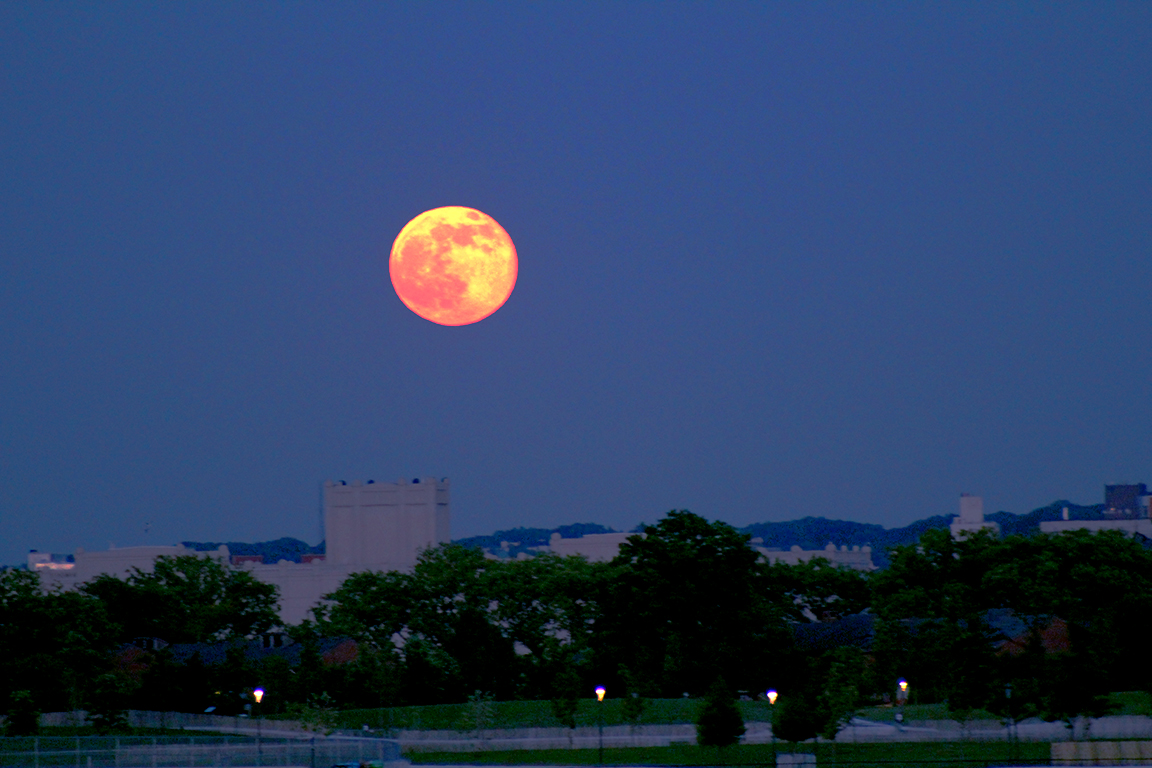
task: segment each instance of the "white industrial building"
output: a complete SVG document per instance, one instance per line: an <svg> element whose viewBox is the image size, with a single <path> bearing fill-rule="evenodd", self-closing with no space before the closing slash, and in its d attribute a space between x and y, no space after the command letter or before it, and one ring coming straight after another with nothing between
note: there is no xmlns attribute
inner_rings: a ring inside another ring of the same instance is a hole
<svg viewBox="0 0 1152 768"><path fill-rule="evenodd" d="M991 532L996 536L1000 536L1000 525L991 521L985 521L983 501L981 497L961 493L959 505L959 514L950 525L951 532L954 539L961 539L977 531L986 530Z"/></svg>
<svg viewBox="0 0 1152 768"><path fill-rule="evenodd" d="M1132 535L1139 534L1152 540L1152 496L1144 483L1105 485L1104 520L1071 520L1068 507L1063 508L1062 520L1041 522L1040 527L1041 531L1047 533L1057 533L1074 530L1088 530L1093 531L1116 530Z"/></svg>
<svg viewBox="0 0 1152 768"><path fill-rule="evenodd" d="M620 547L629 537L638 534L611 532L613 533L588 534L575 538L562 538L560 534L555 532L551 535L548 547L539 547L538 551L547 551L562 556L580 555L592 562L606 562L612 560L618 554Z"/></svg>
<svg viewBox="0 0 1152 768"><path fill-rule="evenodd" d="M817 558L827 559L833 566L841 566L868 571L876 569L871 557L871 546L850 546L845 545L838 548L830 541L823 549L804 550L796 544L787 550L763 547L761 538L751 540L752 547L769 563L797 564ZM581 555L594 562L603 562L611 560L618 554L620 547L629 537L638 534L622 533L588 534L577 538L561 538L558 533L553 533L548 546L537 548L541 551L549 551L563 556L572 555Z"/></svg>
<svg viewBox="0 0 1152 768"><path fill-rule="evenodd" d="M421 551L450 540L449 483L447 479L419 478L391 483L325 482L323 500L326 555L309 557L301 563L287 561L271 564L240 558L232 566L249 572L256 578L280 589L280 616L285 625L300 623L325 595L335 590L352 573L367 571L412 570ZM56 585L71 589L104 573L126 578L135 568L150 573L157 556L201 555L230 563L227 546L210 552L196 552L181 546L143 546L88 552L78 548L72 559L33 551L28 555L28 569L38 572L45 587Z"/></svg>
<svg viewBox="0 0 1152 768"><path fill-rule="evenodd" d="M804 550L797 544L786 550L762 547L758 543L759 539L753 539L753 547L770 564L783 563L781 564L795 565L821 557L836 567L849 567L857 570L870 571L876 569L871 557L872 550L870 546L846 545L838 547L830 541L823 549L813 550Z"/></svg>

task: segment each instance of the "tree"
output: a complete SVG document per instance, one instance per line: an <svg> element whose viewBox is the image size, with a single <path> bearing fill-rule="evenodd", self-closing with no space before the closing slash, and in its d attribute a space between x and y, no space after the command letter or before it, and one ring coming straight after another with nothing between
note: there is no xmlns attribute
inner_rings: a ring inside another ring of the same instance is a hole
<svg viewBox="0 0 1152 768"><path fill-rule="evenodd" d="M1082 664L1084 677L1093 697L1111 690L1152 687L1152 677L1143 661L1146 617L1152 613L1152 552L1119 531L1072 531L1006 539L1001 556L991 565L984 582L990 599L1011 609L1039 639L1059 619L1067 624L1070 649L1050 648L1053 653L1072 651L1062 665Z"/></svg>
<svg viewBox="0 0 1152 768"><path fill-rule="evenodd" d="M12 692L9 698L9 705L6 715L5 736L29 736L36 735L39 731L39 724L40 712L37 707L30 691L22 690Z"/></svg>
<svg viewBox="0 0 1152 768"><path fill-rule="evenodd" d="M591 639L598 675L609 680L622 664L666 695L705 691L718 675L728 680L747 680L739 687L759 687L759 680L747 681L751 669L754 675L765 675L773 649L780 645L784 631L783 619L774 609L760 582L759 556L749 545L749 537L721 522L712 522L686 511L673 511L641 536L630 536L613 562L600 599L602 610Z"/></svg>
<svg viewBox="0 0 1152 768"><path fill-rule="evenodd" d="M1082 717L1092 718L1107 715L1113 708L1107 696L1107 690L1098 682L1096 671L1090 660L1091 653L1073 650L1052 655L1045 659L1045 673L1041 679L1040 716L1047 721L1061 720L1075 738L1075 723ZM1089 660L1085 660L1084 655L1089 656Z"/></svg>
<svg viewBox="0 0 1152 768"><path fill-rule="evenodd" d="M723 679L718 677L709 689L697 720L697 743L701 746L713 746L721 748L737 743L746 730L743 719L729 689Z"/></svg>
<svg viewBox="0 0 1152 768"><path fill-rule="evenodd" d="M794 742L802 742L816 737L825 721L817 705L803 694L798 693L793 695L782 694L774 706L773 721L773 732L782 740Z"/></svg>
<svg viewBox="0 0 1152 768"><path fill-rule="evenodd" d="M474 732L479 736L484 731L492 727L496 719L496 703L492 694L477 690L469 698L462 720L465 730Z"/></svg>
<svg viewBox="0 0 1152 768"><path fill-rule="evenodd" d="M518 681L517 694L528 698L542 698L549 695L553 680L561 669L576 664L589 655L595 620L599 610L598 597L609 569L606 563L591 563L579 556L560 557L547 553L529 559L493 562L486 572L493 609L490 619L505 638L515 645L517 653L512 671Z"/></svg>
<svg viewBox="0 0 1152 768"><path fill-rule="evenodd" d="M873 607L878 617L874 649L877 659L876 680L877 692L889 692L900 676L915 681L918 691L930 701L962 697L976 705L991 692L973 689L971 671L991 668L993 657L986 614L994 604L985 585L986 574L1003 555L1004 545L984 531L962 540L954 540L948 531L924 532L917 546L896 547L892 552L890 568L872 575Z"/></svg>
<svg viewBox="0 0 1152 768"><path fill-rule="evenodd" d="M508 671L517 668L514 642L504 634L493 618L494 604L490 574L493 562L486 559L481 551L451 544L427 550L420 556L411 578L410 613L403 652L409 677L420 668L431 673L429 682L441 689L444 700L462 702L475 690L492 692L500 700L512 698L518 681L510 678ZM410 677L409 684L421 684Z"/></svg>
<svg viewBox="0 0 1152 768"><path fill-rule="evenodd" d="M828 669L819 705L823 716L823 724L820 735L832 741L836 735L851 719L860 703L860 681L862 677L864 661L859 651L854 648L842 647L829 652Z"/></svg>
<svg viewBox="0 0 1152 768"><path fill-rule="evenodd" d="M327 636L347 635L388 654L399 652L393 639L404 631L411 617L413 584L411 575L395 571L387 572L361 572L350 575L335 592L325 595L324 599L330 603L315 610L319 631Z"/></svg>
<svg viewBox="0 0 1152 768"><path fill-rule="evenodd" d="M553 694L550 703L554 717L565 727L570 730L570 745L572 738L571 732L576 726L576 716L578 709L580 680L573 670L565 668L558 673L554 682Z"/></svg>
<svg viewBox="0 0 1152 768"><path fill-rule="evenodd" d="M844 566L834 566L826 558L815 558L798 564L776 563L764 567L764 582L769 592L779 597L782 610L795 622L823 621L861 612L870 606L872 597L869 574Z"/></svg>
<svg viewBox="0 0 1152 768"><path fill-rule="evenodd" d="M622 707L622 715L634 728L639 725L648 705L648 701L644 696L639 685L626 667L621 665L619 672L619 677L624 686L624 697Z"/></svg>
<svg viewBox="0 0 1152 768"><path fill-rule="evenodd" d="M5 711L13 705L12 697L16 691L27 691L36 709L47 711L71 710L81 707L87 691L95 677L111 669L116 631L99 600L75 592L43 591L38 573L14 569L0 569L0 711Z"/></svg>
<svg viewBox="0 0 1152 768"><path fill-rule="evenodd" d="M130 731L127 715L127 682L117 673L105 673L95 680L87 701L88 719L98 734L126 733Z"/></svg>
<svg viewBox="0 0 1152 768"><path fill-rule="evenodd" d="M138 637L159 637L171 643L189 643L246 638L265 632L280 622L277 613L278 587L257 580L247 572L230 570L212 558L188 555L173 557L158 557L150 574L137 569L125 581L109 575L101 575L83 587L85 593L101 600L108 610L113 621L121 627L120 638L126 641Z"/></svg>
<svg viewBox="0 0 1152 768"><path fill-rule="evenodd" d="M310 696L306 703L291 703L288 707L288 713L308 731L329 735L335 732L337 725L337 710L333 701L326 691L316 695Z"/></svg>

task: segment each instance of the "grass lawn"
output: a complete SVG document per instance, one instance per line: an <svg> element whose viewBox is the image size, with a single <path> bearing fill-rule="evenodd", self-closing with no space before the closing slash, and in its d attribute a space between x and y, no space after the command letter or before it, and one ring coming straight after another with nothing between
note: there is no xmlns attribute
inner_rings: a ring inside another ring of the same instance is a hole
<svg viewBox="0 0 1152 768"><path fill-rule="evenodd" d="M366 724L373 728L428 730L474 730L478 726L475 706L466 703L420 706L342 710L337 713L338 728L357 729ZM478 725L485 728L564 727L553 714L550 702L545 701L490 702L488 713ZM701 702L697 699L652 699L640 720L640 724L670 724L695 722ZM596 726L603 715L605 725L628 725L622 714L623 699L607 699L601 704L589 699L579 701L576 717L577 726ZM740 702L746 721L767 720L768 715L766 702ZM278 715L274 717L287 719L289 715Z"/></svg>
<svg viewBox="0 0 1152 768"><path fill-rule="evenodd" d="M336 713L338 728L359 729L364 723L375 729L449 730L475 730L478 726L475 706L466 703L458 704L343 710ZM479 725L486 729L541 727L564 727L553 715L550 701L509 701L489 703L490 710ZM694 723L703 702L699 699L650 699L638 724L669 724ZM597 726L602 715L605 726L630 724L623 716L621 699L606 699L601 705L590 698L578 702L576 726ZM738 702L746 722L770 720L770 706L766 701ZM270 716L266 719L291 719L288 714Z"/></svg>
<svg viewBox="0 0 1152 768"><path fill-rule="evenodd" d="M1111 714L1118 715L1137 715L1152 716L1152 696L1148 692L1136 691L1134 692L1119 692L1110 694L1109 699L1114 708ZM905 707L905 717L907 721L938 720L951 719L945 704L910 704ZM858 711L859 716L878 722L893 722L898 710L892 706L867 707ZM973 720L997 720L1001 717L984 710L975 710L972 715Z"/></svg>
<svg viewBox="0 0 1152 768"><path fill-rule="evenodd" d="M1007 743L944 742L940 743L796 744L776 744L775 751L816 753L818 765L852 765L861 768L898 768L902 766L930 768L942 762L961 761L995 764L1047 763L1050 757L1050 744L1028 742L1015 745L1015 756L1011 761ZM773 745L741 745L719 750L688 745L667 747L604 749L604 763L608 765L698 766L713 765L773 765ZM570 750L528 750L449 753L408 752L404 756L415 765L599 765L599 752L595 749Z"/></svg>
<svg viewBox="0 0 1152 768"><path fill-rule="evenodd" d="M374 729L463 730L539 727L563 727L554 715L549 701L491 702L478 723L476 708L467 703L420 706L342 710L336 713L338 728L357 729L366 724ZM678 698L674 699L649 699L639 724L678 724L695 722L702 700ZM590 698L578 702L577 726L596 726L602 714L605 725L626 725L622 710L623 699L606 699L601 705ZM1115 708L1114 715L1152 715L1152 698L1147 692L1124 692L1111 694ZM910 704L905 707L906 721L950 719L945 704ZM771 720L770 705L764 701L738 702L745 722L765 722ZM891 706L862 708L858 713L861 717L880 722L893 722L898 709ZM992 713L980 710L973 713L973 719L1000 719ZM288 714L266 716L266 719L291 719Z"/></svg>
<svg viewBox="0 0 1152 768"><path fill-rule="evenodd" d="M1152 694L1144 691L1135 691L1133 692L1123 692L1110 694L1111 703L1118 708L1112 714L1121 715L1135 715L1152 716Z"/></svg>

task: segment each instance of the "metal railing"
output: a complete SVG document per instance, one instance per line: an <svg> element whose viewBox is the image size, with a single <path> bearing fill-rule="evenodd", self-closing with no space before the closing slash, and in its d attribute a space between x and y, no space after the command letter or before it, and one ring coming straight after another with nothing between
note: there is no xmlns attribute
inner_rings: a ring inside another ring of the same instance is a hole
<svg viewBox="0 0 1152 768"><path fill-rule="evenodd" d="M390 739L337 737L251 739L226 736L152 737L33 737L0 739L0 767L61 768L192 768L200 766L299 766L323 768L342 763L385 765L401 760L399 743Z"/></svg>

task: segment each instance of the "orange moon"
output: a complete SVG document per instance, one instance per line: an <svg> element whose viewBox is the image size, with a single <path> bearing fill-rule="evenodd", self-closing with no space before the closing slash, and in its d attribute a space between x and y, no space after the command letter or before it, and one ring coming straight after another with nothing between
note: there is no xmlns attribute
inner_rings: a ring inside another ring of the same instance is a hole
<svg viewBox="0 0 1152 768"><path fill-rule="evenodd" d="M420 214L405 225L394 241L389 260L389 270L393 285L401 301L416 314L432 322L448 326L457 326L475 323L491 315L505 303L514 288L518 271L517 253L509 235L493 218L478 210L459 206L447 206L433 209Z"/></svg>

